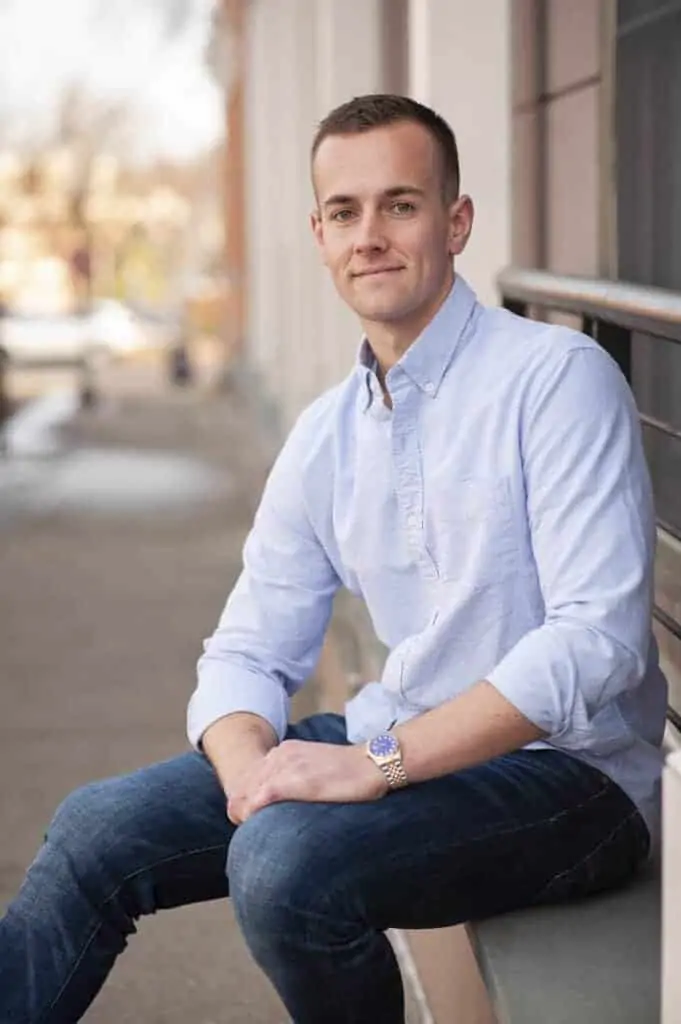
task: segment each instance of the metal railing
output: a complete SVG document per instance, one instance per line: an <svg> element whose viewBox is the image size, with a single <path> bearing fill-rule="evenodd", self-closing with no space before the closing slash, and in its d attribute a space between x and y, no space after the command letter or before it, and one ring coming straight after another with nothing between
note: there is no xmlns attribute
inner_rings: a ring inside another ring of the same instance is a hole
<svg viewBox="0 0 681 1024"><path fill-rule="evenodd" d="M681 294L619 282L551 274L543 271L508 268L499 275L497 282L504 307L522 316L548 311L571 314L579 318L582 331L595 339L617 362L631 385L632 381L632 336L637 332L668 341L681 344ZM639 411L640 420L648 429L681 442L681 431L671 423ZM654 615L657 622L681 642L681 623L655 603ZM658 517L657 524L660 529L681 540L678 528ZM681 713L670 707L669 719L681 729Z"/></svg>

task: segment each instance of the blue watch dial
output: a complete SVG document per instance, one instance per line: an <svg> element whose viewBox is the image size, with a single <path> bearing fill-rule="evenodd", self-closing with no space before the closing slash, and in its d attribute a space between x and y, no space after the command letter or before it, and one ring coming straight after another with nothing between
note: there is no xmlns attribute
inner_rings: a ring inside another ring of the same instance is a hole
<svg viewBox="0 0 681 1024"><path fill-rule="evenodd" d="M386 733L378 735L371 740L369 744L369 749L372 754L376 756L383 757L397 753L399 749L398 743L393 735Z"/></svg>

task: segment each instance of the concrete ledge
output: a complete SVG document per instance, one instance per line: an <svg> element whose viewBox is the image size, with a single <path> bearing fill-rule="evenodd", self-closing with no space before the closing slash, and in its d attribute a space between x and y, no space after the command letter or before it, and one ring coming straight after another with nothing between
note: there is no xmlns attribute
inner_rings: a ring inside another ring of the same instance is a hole
<svg viewBox="0 0 681 1024"><path fill-rule="evenodd" d="M653 860L627 888L574 903L523 910L467 926L477 961L496 1010L498 1024L600 1024L659 1024L661 999L661 899L659 862Z"/></svg>

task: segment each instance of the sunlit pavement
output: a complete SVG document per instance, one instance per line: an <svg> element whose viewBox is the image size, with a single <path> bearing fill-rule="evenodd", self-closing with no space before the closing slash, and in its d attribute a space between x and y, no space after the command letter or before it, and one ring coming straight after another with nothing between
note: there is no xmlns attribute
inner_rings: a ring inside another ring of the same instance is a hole
<svg viewBox="0 0 681 1024"><path fill-rule="evenodd" d="M24 451L0 463L0 644L2 655L3 713L0 719L0 799L3 841L0 847L0 905L9 900L40 841L53 809L71 788L91 779L129 770L186 749L184 714L202 638L211 630L239 567L240 547L260 491L267 461L236 402L193 389L172 390L154 369L112 379L99 407L46 430L51 438L46 450ZM86 1020L94 1024L177 1024L231 1021L276 1024L285 1018L278 1001L249 959L226 902L163 913L144 922ZM310 711L315 701L313 689L299 712Z"/></svg>

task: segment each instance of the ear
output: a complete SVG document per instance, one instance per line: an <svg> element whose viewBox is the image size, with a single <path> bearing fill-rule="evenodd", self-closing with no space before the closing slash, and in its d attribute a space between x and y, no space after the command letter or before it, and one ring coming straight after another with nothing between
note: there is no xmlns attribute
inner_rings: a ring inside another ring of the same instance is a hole
<svg viewBox="0 0 681 1024"><path fill-rule="evenodd" d="M310 224L316 244L321 256L322 262L326 265L326 261L324 245L323 223L319 211L315 209L310 213Z"/></svg>
<svg viewBox="0 0 681 1024"><path fill-rule="evenodd" d="M474 209L472 199L464 194L449 206L449 255L458 256L464 251L471 233L474 219Z"/></svg>

